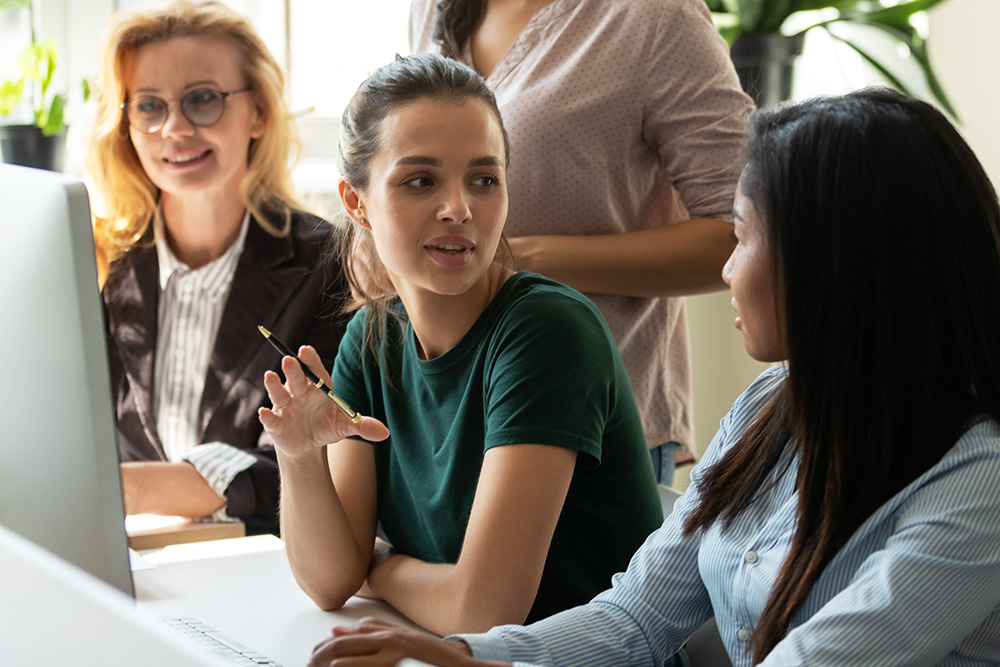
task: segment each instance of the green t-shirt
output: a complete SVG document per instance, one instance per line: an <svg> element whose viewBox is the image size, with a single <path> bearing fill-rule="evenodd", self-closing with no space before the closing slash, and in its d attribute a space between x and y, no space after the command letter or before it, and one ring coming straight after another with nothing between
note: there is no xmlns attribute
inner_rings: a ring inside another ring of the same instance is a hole
<svg viewBox="0 0 1000 667"><path fill-rule="evenodd" d="M434 359L421 361L412 329L390 318L379 367L364 340L367 311L362 309L352 320L341 343L332 375L335 389L351 406L386 423L392 435L384 442L374 444L378 489L378 520L396 550L428 562L456 562L460 551L486 449L511 444L557 445L579 452L576 468L552 541L529 622L582 603L609 587L612 574L625 569L632 554L663 519L643 430L625 369L604 318L590 300L570 288L533 273L523 272L511 276L457 347ZM405 312L400 304L398 312L405 323Z"/></svg>

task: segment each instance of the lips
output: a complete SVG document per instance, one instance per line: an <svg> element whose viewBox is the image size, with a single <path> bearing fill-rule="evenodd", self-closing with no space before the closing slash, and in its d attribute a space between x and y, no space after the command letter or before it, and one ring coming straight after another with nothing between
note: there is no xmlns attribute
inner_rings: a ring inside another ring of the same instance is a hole
<svg viewBox="0 0 1000 667"><path fill-rule="evenodd" d="M468 249L464 246L456 244L440 244L442 245L427 246L430 248L438 251L447 252L463 252Z"/></svg>
<svg viewBox="0 0 1000 667"><path fill-rule="evenodd" d="M172 165L186 165L203 159L211 152L210 148L205 150L197 152L189 152L177 153L164 157L162 161Z"/></svg>
<svg viewBox="0 0 1000 667"><path fill-rule="evenodd" d="M440 264L449 267L457 267L465 264L475 249L475 244L465 238L456 236L434 238L425 243L424 248L431 257Z"/></svg>

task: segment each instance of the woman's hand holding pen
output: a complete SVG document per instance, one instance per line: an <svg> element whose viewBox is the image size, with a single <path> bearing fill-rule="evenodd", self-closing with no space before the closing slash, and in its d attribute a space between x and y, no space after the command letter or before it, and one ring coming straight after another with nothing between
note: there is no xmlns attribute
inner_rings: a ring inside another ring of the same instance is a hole
<svg viewBox="0 0 1000 667"><path fill-rule="evenodd" d="M350 437L358 437L374 442L383 440L390 435L385 425L372 417L363 417L356 425L319 389L306 377L299 363L303 363L330 387L332 382L315 350L310 346L302 346L297 359L289 356L282 357L281 368L286 380L283 384L277 373L268 370L264 376L264 384L272 404L271 408L260 408L258 412L260 421L283 455L292 461L313 456L326 445Z"/></svg>

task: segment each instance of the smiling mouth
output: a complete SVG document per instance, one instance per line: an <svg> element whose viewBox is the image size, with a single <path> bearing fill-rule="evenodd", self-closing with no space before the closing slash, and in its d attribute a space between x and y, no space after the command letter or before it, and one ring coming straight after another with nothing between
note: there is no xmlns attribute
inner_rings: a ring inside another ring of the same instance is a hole
<svg viewBox="0 0 1000 667"><path fill-rule="evenodd" d="M210 149L201 153L184 155L164 158L164 161L170 164L183 164L195 161L204 157L210 153Z"/></svg>
<svg viewBox="0 0 1000 667"><path fill-rule="evenodd" d="M457 254L471 249L464 246L452 244L445 244L441 245L432 245L427 247L441 252L452 253Z"/></svg>

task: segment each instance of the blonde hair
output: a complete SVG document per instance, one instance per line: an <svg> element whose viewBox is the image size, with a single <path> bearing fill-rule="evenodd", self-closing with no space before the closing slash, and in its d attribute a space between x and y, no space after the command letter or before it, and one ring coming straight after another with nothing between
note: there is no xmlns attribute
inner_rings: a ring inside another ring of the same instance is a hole
<svg viewBox="0 0 1000 667"><path fill-rule="evenodd" d="M130 138L128 122L121 105L127 98L125 80L129 61L140 48L148 44L180 37L203 36L222 37L234 46L240 57L240 68L255 96L263 131L259 139L251 139L247 159L247 172L240 185L240 198L259 225L272 236L280 237L289 234L292 208L299 208L289 169L289 160L294 147L296 158L301 145L284 98L284 77L280 67L248 20L220 2L210 1L196 4L187 0L179 0L163 10L118 13L104 32L101 39L103 58L98 86L98 117L89 140L87 164L89 177L103 210L95 212L93 224L99 271L102 284L110 263L145 241L159 199L159 191L144 171ZM267 213L283 213L284 221L279 228L269 221Z"/></svg>

